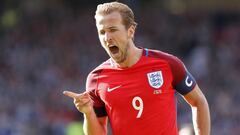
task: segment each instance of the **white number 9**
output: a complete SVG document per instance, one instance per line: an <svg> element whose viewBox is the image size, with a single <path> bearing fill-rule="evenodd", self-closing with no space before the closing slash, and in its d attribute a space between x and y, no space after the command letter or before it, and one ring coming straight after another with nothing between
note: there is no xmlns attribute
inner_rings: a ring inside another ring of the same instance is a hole
<svg viewBox="0 0 240 135"><path fill-rule="evenodd" d="M136 118L140 118L142 114L144 105L143 104L143 100L139 97L134 97L132 101L132 105L134 109L139 111ZM138 101L139 104L137 104Z"/></svg>

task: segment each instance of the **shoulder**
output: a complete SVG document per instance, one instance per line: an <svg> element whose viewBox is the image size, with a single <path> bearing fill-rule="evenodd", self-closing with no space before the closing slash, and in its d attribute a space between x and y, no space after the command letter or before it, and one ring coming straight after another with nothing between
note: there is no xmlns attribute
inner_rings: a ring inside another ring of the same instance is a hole
<svg viewBox="0 0 240 135"><path fill-rule="evenodd" d="M147 56L151 58L153 58L160 59L165 61L169 64L171 68L174 68L176 66L183 66L183 63L179 58L172 54L165 52L157 50L150 49L146 49L148 50L145 50L145 56Z"/></svg>
<svg viewBox="0 0 240 135"><path fill-rule="evenodd" d="M112 64L110 59L109 59L105 61L91 71L88 76L95 76L100 73L104 70L112 67Z"/></svg>
<svg viewBox="0 0 240 135"><path fill-rule="evenodd" d="M86 84L86 90L88 90L88 91L94 88L91 87L95 87L97 83L98 76L106 69L111 67L111 62L109 58L108 60L104 62L98 66L89 73L87 77Z"/></svg>

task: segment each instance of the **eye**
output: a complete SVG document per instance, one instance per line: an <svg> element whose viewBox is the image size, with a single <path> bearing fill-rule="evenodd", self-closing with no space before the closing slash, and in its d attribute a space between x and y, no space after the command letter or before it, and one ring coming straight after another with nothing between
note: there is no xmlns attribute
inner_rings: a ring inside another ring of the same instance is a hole
<svg viewBox="0 0 240 135"><path fill-rule="evenodd" d="M104 30L100 30L99 33L100 35L104 35L105 33L105 31Z"/></svg>
<svg viewBox="0 0 240 135"><path fill-rule="evenodd" d="M109 30L111 31L109 32L113 32L117 31L117 29L113 28Z"/></svg>

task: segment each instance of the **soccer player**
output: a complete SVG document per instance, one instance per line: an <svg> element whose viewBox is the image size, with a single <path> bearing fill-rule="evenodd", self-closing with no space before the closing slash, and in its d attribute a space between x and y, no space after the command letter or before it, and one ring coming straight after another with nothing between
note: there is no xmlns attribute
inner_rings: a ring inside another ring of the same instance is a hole
<svg viewBox="0 0 240 135"><path fill-rule="evenodd" d="M64 94L74 99L74 103L77 109L84 114L84 131L86 135L107 135L107 123L109 118L113 135L179 135L176 120L176 105L175 92L180 93L192 109L192 116L195 133L197 135L210 135L210 117L208 104L205 97L201 91L193 77L188 71L182 62L175 56L160 51L137 47L133 41L136 25L133 12L127 5L117 2L111 2L98 5L95 16L98 35L102 46L108 54L111 57L92 71L88 76L86 86L86 92L80 94L69 91L64 91Z"/></svg>

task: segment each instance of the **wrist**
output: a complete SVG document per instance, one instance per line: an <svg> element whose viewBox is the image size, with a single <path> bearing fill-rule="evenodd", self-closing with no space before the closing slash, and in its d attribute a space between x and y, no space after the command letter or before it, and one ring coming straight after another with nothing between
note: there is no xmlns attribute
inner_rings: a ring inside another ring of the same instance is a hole
<svg viewBox="0 0 240 135"><path fill-rule="evenodd" d="M89 117L95 115L96 115L94 110L92 106L89 110L83 113L85 117Z"/></svg>

